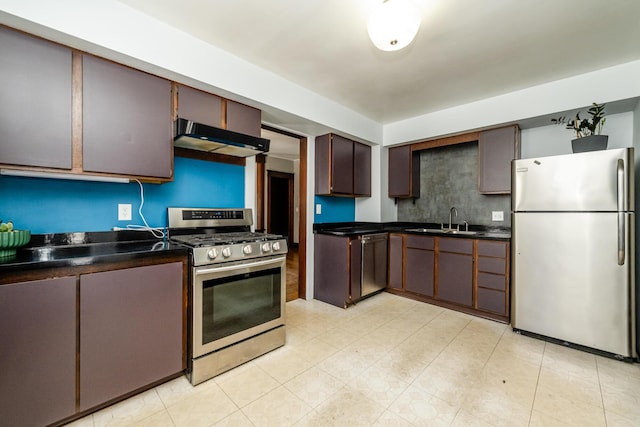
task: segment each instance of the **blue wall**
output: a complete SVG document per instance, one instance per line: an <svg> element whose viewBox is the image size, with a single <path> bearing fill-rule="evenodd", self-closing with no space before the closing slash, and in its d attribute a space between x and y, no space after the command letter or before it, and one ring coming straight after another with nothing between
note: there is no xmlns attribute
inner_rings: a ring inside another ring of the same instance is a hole
<svg viewBox="0 0 640 427"><path fill-rule="evenodd" d="M140 205L140 188L137 182L125 184L0 176L0 220L12 220L17 229L30 229L34 234L66 232L106 231L116 227L125 227L129 224L144 224L137 211ZM144 184L144 202L142 213L151 227L167 227L167 207L212 207L229 208L244 207L244 167L240 166L175 157L174 181L163 184ZM116 206L120 203L132 204L132 221L118 221Z"/></svg>
<svg viewBox="0 0 640 427"><path fill-rule="evenodd" d="M315 196L314 202L314 223L345 222L350 222L355 221L355 199L346 197ZM315 207L317 204L321 204L321 214L315 214Z"/></svg>

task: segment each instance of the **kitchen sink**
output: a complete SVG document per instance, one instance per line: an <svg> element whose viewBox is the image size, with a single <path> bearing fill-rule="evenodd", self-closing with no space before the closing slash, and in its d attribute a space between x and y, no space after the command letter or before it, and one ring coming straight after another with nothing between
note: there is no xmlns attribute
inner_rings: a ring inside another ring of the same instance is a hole
<svg viewBox="0 0 640 427"><path fill-rule="evenodd" d="M453 234L466 235L477 235L482 234L482 232L474 231L469 231L452 229L430 228L417 228L415 229L407 229L408 232L425 233Z"/></svg>
<svg viewBox="0 0 640 427"><path fill-rule="evenodd" d="M452 229L432 228L416 228L412 229L407 229L406 232L433 234L456 235L481 236L484 238L490 238L507 239L511 238L511 233L502 231L493 231L489 230L485 231L469 231Z"/></svg>

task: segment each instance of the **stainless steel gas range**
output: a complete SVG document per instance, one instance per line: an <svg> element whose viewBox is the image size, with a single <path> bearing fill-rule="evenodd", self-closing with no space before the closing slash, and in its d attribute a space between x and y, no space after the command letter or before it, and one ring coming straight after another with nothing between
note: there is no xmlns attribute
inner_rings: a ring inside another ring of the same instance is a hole
<svg viewBox="0 0 640 427"><path fill-rule="evenodd" d="M191 383L195 385L285 344L286 255L287 251L286 239L279 235L251 232L252 218L252 209L168 208L169 237L171 241L188 246L191 254L190 267L188 361L187 373Z"/></svg>

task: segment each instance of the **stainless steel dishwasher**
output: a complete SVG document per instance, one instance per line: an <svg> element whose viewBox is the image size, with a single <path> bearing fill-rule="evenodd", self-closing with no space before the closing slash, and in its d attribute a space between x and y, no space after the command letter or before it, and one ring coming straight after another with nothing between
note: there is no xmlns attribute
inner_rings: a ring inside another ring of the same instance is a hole
<svg viewBox="0 0 640 427"><path fill-rule="evenodd" d="M384 289L387 285L388 241L388 233L378 233L376 234L367 234L359 237L361 244L361 298Z"/></svg>

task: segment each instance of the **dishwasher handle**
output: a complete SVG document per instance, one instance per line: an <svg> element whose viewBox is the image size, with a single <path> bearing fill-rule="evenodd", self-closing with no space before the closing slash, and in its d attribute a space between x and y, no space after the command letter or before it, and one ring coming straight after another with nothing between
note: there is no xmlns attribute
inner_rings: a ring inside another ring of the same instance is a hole
<svg viewBox="0 0 640 427"><path fill-rule="evenodd" d="M359 236L362 245L376 241L387 240L388 240L388 236L387 233L377 233L375 234L368 234Z"/></svg>

